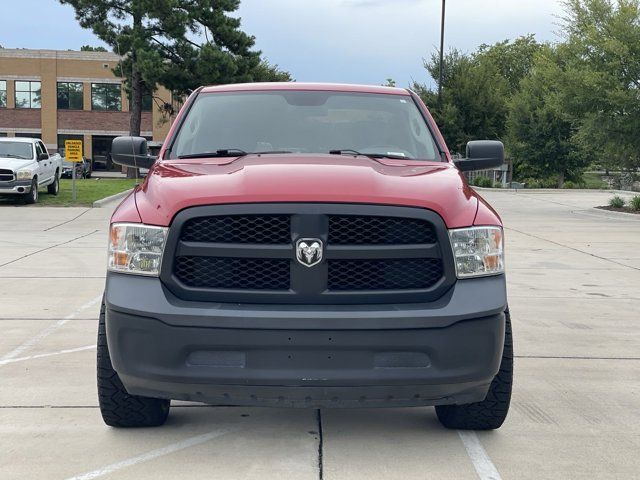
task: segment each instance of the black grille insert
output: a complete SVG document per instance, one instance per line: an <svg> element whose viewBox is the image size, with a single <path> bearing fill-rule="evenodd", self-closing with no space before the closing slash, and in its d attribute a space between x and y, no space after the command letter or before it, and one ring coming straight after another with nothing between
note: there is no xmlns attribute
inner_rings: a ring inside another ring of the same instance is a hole
<svg viewBox="0 0 640 480"><path fill-rule="evenodd" d="M229 216L215 216L194 218L187 221L183 227L181 240L195 242L232 243L277 244L291 243L290 228L290 217L286 215L231 215Z"/></svg>
<svg viewBox="0 0 640 480"><path fill-rule="evenodd" d="M10 181L14 180L14 174L12 170L4 169L0 169L0 181Z"/></svg>
<svg viewBox="0 0 640 480"><path fill-rule="evenodd" d="M443 268L441 259L421 258L417 259L352 260L330 260L328 264L328 289L336 291L373 290L424 289L432 288L443 276Z"/></svg>
<svg viewBox="0 0 640 480"><path fill-rule="evenodd" d="M290 286L290 261L286 259L207 257L189 256L189 257L176 257L174 267L176 276L184 285L194 288L227 289L269 290L288 290Z"/></svg>
<svg viewBox="0 0 640 480"><path fill-rule="evenodd" d="M424 220L411 218L371 216L344 216L330 215L329 220L329 244L340 245L367 245L419 244L431 244L437 241L436 235L431 225Z"/></svg>

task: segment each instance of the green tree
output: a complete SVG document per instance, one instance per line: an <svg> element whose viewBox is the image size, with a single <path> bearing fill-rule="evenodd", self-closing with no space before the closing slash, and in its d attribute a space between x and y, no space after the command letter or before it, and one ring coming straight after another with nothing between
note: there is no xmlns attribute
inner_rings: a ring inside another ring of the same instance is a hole
<svg viewBox="0 0 640 480"><path fill-rule="evenodd" d="M573 141L581 154L607 168L637 170L640 166L640 77L640 2L636 0L571 0L565 2L566 14L564 18L566 40L560 47L566 62L564 106L577 121Z"/></svg>
<svg viewBox="0 0 640 480"><path fill-rule="evenodd" d="M520 178L534 177L544 179L554 175L560 188L566 179L579 180L587 161L583 156L577 154L572 143L573 127L573 118L566 112L563 101L565 96L562 79L565 74L558 58L558 52L548 45L535 57L530 74L522 79L519 90L509 101L509 113L507 121L508 141L509 148L514 158L515 173Z"/></svg>
<svg viewBox="0 0 640 480"><path fill-rule="evenodd" d="M436 51L424 65L431 78L435 80L434 89L416 82L412 87L430 108L443 133L451 150L460 153L464 152L466 144L469 140L480 139L503 139L506 134L506 122L509 98L518 90L521 80L527 76L531 68L535 54L543 47L537 43L533 35L520 37L513 41L506 40L492 45L481 45L477 51L471 54L466 54L454 49L445 54L443 65L443 95L442 108L438 106L437 98L439 71L439 57Z"/></svg>
<svg viewBox="0 0 640 480"><path fill-rule="evenodd" d="M434 89L415 83L412 87L430 108L452 152L463 153L468 140L492 138L501 138L504 133L504 125L507 113L506 100L508 96L508 83L491 64L479 62L474 56L463 54L455 49L445 54L443 78L443 96L442 109L437 106L437 83ZM429 61L425 61L425 67L433 78L438 78L439 64L438 54L434 54Z"/></svg>
<svg viewBox="0 0 640 480"><path fill-rule="evenodd" d="M230 15L239 8L240 0L124 0L58 0L74 7L77 19L82 27L90 29L123 58L114 71L118 74L124 73L130 97L130 135L139 135L141 128L142 99L144 95L154 91L158 83L173 91L183 95L203 84L234 83L244 81L260 81L289 80L289 75L261 59L261 52L253 49L255 42L254 38L240 31L240 19Z"/></svg>
<svg viewBox="0 0 640 480"><path fill-rule="evenodd" d="M507 80L511 94L515 93L519 88L520 81L528 75L533 65L535 55L540 51L543 45L536 41L534 35L530 35L522 36L512 41L507 40L491 45L484 44L480 46L476 55L476 59L481 63L487 63L497 70L500 75Z"/></svg>

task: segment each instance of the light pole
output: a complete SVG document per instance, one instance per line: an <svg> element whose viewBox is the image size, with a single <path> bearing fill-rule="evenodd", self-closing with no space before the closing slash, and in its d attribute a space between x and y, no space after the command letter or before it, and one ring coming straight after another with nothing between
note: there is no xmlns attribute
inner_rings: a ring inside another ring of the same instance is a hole
<svg viewBox="0 0 640 480"><path fill-rule="evenodd" d="M444 47L444 38L445 16L445 6L446 0L442 0L441 24L440 41L440 45L439 72L438 95L438 106L441 111L442 107L442 95L443 73L443 63L444 57L443 53Z"/></svg>

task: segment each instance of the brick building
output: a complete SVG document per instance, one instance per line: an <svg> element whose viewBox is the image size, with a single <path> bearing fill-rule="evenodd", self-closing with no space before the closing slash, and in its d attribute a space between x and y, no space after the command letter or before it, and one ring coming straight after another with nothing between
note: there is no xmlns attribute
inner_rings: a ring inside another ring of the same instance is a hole
<svg viewBox="0 0 640 480"><path fill-rule="evenodd" d="M59 151L63 154L64 139L83 139L84 156L97 162L104 161L110 149L111 141L115 136L129 134L129 102L121 79L112 72L117 65L119 57L113 53L101 52L67 51L16 49L0 49L0 136L33 136L42 138L50 151ZM163 141L167 134L170 123L157 106L158 102L172 102L171 93L161 87L154 95L160 99L145 98L142 117L142 135L156 141Z"/></svg>

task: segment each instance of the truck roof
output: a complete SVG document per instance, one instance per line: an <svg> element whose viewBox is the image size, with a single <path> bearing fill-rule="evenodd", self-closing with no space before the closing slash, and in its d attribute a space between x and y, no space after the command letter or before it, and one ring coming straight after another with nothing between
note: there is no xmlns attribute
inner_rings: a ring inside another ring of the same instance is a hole
<svg viewBox="0 0 640 480"><path fill-rule="evenodd" d="M224 92L255 91L274 91L278 90L303 91L334 91L352 93L363 93L380 94L401 95L405 96L409 95L409 91L401 88L380 86L330 83L312 83L290 82L263 82L261 83L249 83L233 84L214 86L207 86L202 89L203 93Z"/></svg>
<svg viewBox="0 0 640 480"><path fill-rule="evenodd" d="M14 142L29 143L33 143L33 141L41 140L39 138L31 137L0 137L0 141L9 141Z"/></svg>

